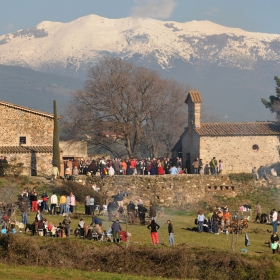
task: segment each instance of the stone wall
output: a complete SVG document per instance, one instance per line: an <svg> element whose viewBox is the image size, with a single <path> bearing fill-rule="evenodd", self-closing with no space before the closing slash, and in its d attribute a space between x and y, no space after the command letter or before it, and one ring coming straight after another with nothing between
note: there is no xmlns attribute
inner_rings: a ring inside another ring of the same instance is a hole
<svg viewBox="0 0 280 280"><path fill-rule="evenodd" d="M92 182L96 181L99 186L101 184L103 192L109 190L109 198L116 193L118 189L125 191L128 195L124 202L127 203L131 200L135 202L140 198L142 199L145 205L149 205L150 201L155 202L158 206L163 205L161 206L184 208L188 205L197 203L202 200L207 200L211 201L213 195L229 197L234 197L239 194L243 194L251 191L255 188L253 180L245 185L231 181L228 176L196 175L177 175L147 176L118 176L106 177L103 181L98 177L92 177ZM85 176L80 176L77 180L84 184L86 178Z"/></svg>
<svg viewBox="0 0 280 280"><path fill-rule="evenodd" d="M52 146L53 124L53 118L47 114L43 114L35 113L31 110L32 111L21 110L21 109L8 106L5 106L1 104L0 107L2 113L0 120L1 131L0 142L0 146L19 146L19 137L26 137L26 146Z"/></svg>
<svg viewBox="0 0 280 280"><path fill-rule="evenodd" d="M246 172L251 173L254 166L258 168L261 166L271 166L278 163L280 159L279 154L279 140L278 136L245 136L223 137L200 137L200 153L199 157L203 159L204 164L206 168L205 171L207 174L210 160L215 156L217 160L223 160L224 173L235 173ZM252 145L258 145L258 149L254 150ZM280 174L280 169L278 169L278 174Z"/></svg>
<svg viewBox="0 0 280 280"><path fill-rule="evenodd" d="M25 175L30 176L30 175L39 176L49 176L51 175L52 165L52 154L50 153L18 153L16 154L3 154L4 157L5 155L8 159L9 164L15 165L15 164L19 163L23 163L23 171L21 175Z"/></svg>

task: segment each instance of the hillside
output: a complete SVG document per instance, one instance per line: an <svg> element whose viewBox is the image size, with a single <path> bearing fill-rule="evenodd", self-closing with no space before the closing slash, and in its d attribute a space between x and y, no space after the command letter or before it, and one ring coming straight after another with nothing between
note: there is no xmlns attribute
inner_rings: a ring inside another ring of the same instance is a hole
<svg viewBox="0 0 280 280"><path fill-rule="evenodd" d="M0 65L0 99L5 101L43 111L51 113L53 112L53 100L56 100L58 105L59 111L61 111L62 107L69 100L72 91L83 88L83 80L79 79L40 72L21 67Z"/></svg>

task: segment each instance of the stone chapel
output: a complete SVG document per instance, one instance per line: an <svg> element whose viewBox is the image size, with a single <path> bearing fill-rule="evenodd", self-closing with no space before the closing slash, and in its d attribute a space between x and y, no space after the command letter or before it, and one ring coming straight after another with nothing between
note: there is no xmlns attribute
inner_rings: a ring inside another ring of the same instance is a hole
<svg viewBox="0 0 280 280"><path fill-rule="evenodd" d="M189 173L193 173L192 166L192 162L197 158L202 159L205 174L209 174L209 163L214 156L217 161L222 160L223 164L223 173L237 173L244 172L251 173L253 167L258 167L263 166L269 168L274 168L280 175L280 168L279 163L280 155L280 124L275 122L248 122L226 123L201 123L200 118L202 98L199 91L189 91L185 102L188 106L188 125L178 141L172 149L172 156L175 157L179 156L182 157L183 167L187 168Z"/></svg>

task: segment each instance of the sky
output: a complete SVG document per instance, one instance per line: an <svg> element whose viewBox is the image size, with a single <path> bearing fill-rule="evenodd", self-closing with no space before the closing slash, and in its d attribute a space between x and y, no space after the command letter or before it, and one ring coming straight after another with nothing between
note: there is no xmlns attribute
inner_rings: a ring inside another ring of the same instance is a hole
<svg viewBox="0 0 280 280"><path fill-rule="evenodd" d="M18 30L32 27L43 21L48 21L69 22L83 16L94 14L109 18L120 18L132 16L137 17L141 17L145 16L162 20L170 21L187 22L193 20L208 20L225 26L241 28L248 31L280 34L280 19L279 15L280 7L280 0L236 0L232 1L224 0L1 0L0 21L0 36Z"/></svg>

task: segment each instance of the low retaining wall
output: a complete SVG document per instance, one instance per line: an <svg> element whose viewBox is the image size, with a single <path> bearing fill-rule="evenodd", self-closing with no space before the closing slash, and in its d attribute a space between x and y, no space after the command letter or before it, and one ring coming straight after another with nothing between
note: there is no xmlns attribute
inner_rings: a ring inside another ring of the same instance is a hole
<svg viewBox="0 0 280 280"><path fill-rule="evenodd" d="M141 198L146 205L151 201L155 202L157 205L181 207L198 202L207 198L210 198L214 195L230 197L234 197L239 194L242 194L253 191L254 187L254 181L248 181L244 184L232 181L229 176L195 175L175 175L147 176L108 176L102 180L98 177L90 177L80 176L75 179L81 183L95 183L101 187L102 192L109 191L109 197L117 192L118 188L128 194L124 202L135 201L140 198Z"/></svg>

